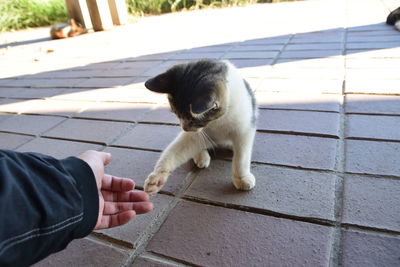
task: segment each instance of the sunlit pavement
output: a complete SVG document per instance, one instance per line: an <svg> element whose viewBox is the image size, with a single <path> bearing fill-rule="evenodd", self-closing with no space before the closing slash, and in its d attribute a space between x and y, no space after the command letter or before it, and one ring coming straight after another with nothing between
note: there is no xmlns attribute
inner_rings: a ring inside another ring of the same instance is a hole
<svg viewBox="0 0 400 267"><path fill-rule="evenodd" d="M131 223L119 228L95 232L86 238L72 242L67 249L44 260L37 266L332 266L400 266L400 33L384 23L389 12L400 5L397 0L322 0L271 4L261 4L244 7L179 13L141 19L136 23L106 31L62 40L48 41L48 28L0 34L0 147L14 150L42 152L60 158L78 154L90 148L113 153L113 162L106 168L109 173L134 179L139 190L162 151L180 131L177 120L166 104L166 97L146 91L143 84L146 79L177 63L200 58L228 59L238 67L254 89L260 109L256 140L254 145L252 170L257 180L256 188L249 192L241 192L234 189L230 179L231 165L229 155L218 153L208 169L198 170L190 163L177 169L159 195L152 197L155 208L151 213L137 216Z"/></svg>

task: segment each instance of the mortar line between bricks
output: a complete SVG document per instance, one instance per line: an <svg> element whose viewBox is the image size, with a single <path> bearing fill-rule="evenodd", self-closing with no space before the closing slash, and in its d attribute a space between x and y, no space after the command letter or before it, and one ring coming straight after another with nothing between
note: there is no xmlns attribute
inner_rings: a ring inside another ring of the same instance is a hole
<svg viewBox="0 0 400 267"><path fill-rule="evenodd" d="M147 258L164 263L168 264L168 266L173 265L171 266L182 267L202 267L201 265L197 265L187 262L183 260L170 257L154 252L145 252L141 255L143 256L146 258Z"/></svg>
<svg viewBox="0 0 400 267"><path fill-rule="evenodd" d="M373 227L360 225L348 223L342 223L341 225L347 229L361 230L365 230L369 231L373 233L383 233L392 235L396 236L400 236L400 231L398 231L387 229Z"/></svg>
<svg viewBox="0 0 400 267"><path fill-rule="evenodd" d="M292 135L299 136L318 137L322 138L339 139L339 137L335 135L326 134L320 133L302 132L298 131L293 131L277 130L273 130L257 129L257 132L264 133L277 134Z"/></svg>
<svg viewBox="0 0 400 267"><path fill-rule="evenodd" d="M326 219L309 217L305 217L288 214L277 212L270 210L259 208L248 206L234 204L210 200L205 199L188 195L184 195L182 199L193 202L203 204L230 209L248 212L253 214L257 214L264 215L277 218L286 219L303 222L326 226L334 226L336 222L328 219Z"/></svg>
<svg viewBox="0 0 400 267"><path fill-rule="evenodd" d="M149 226L145 231L139 238L135 249L127 260L123 266L126 267L131 266L134 261L140 254L144 252L146 247L150 241L154 236L160 228L169 215L170 213L183 198L185 192L194 180L199 173L195 171L190 171L186 177L175 195L173 199L169 204L153 221L152 225Z"/></svg>
<svg viewBox="0 0 400 267"><path fill-rule="evenodd" d="M313 112L328 113L337 114L340 112L336 111L323 110L311 109L306 109L282 108L275 108L263 107L259 107L259 110L269 110L286 111L292 111L309 112Z"/></svg>
<svg viewBox="0 0 400 267"><path fill-rule="evenodd" d="M339 134L338 132L339 139L336 146L335 169L337 173L336 176L337 177L335 187L335 198L334 209L335 223L333 231L333 237L330 257L329 262L329 267L342 266L342 225L341 227L343 209L344 195L344 173L345 167L346 145L345 141L346 121L345 106L346 102L345 95L347 74L346 55L346 49L348 32L347 21L347 1L345 4L345 23L346 23L344 31L342 46L343 68L344 68L343 75L343 79L339 109L340 118L339 123Z"/></svg>
<svg viewBox="0 0 400 267"><path fill-rule="evenodd" d="M365 92L345 92L345 95L369 95L386 96L400 96L400 93L381 93L367 92L363 93Z"/></svg>
<svg viewBox="0 0 400 267"><path fill-rule="evenodd" d="M400 143L400 140L392 139L382 139L376 138L360 137L347 137L344 139L349 140L355 140L366 141L383 142L396 143Z"/></svg>
<svg viewBox="0 0 400 267"><path fill-rule="evenodd" d="M369 116L374 116L391 117L400 117L400 114L396 114L382 113L366 113L350 112L346 112L346 115L352 115Z"/></svg>

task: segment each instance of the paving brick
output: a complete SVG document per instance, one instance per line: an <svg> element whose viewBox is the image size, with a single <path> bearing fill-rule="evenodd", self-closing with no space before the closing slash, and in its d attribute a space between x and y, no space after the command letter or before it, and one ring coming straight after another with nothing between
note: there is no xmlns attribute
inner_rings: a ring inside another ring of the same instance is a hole
<svg viewBox="0 0 400 267"><path fill-rule="evenodd" d="M398 42L363 42L361 43L346 43L346 48L349 49L382 49L398 47Z"/></svg>
<svg viewBox="0 0 400 267"><path fill-rule="evenodd" d="M57 89L51 88L22 88L20 89L15 91L14 94L13 94L9 96L15 98L30 99L39 99L51 97L58 95L65 91L65 89L60 89L62 88ZM19 88L15 88L13 89L17 89Z"/></svg>
<svg viewBox="0 0 400 267"><path fill-rule="evenodd" d="M106 172L122 177L127 177L133 179L139 188L143 188L144 182L148 175L152 172L157 161L161 154L158 152L154 152L130 149L108 147L104 151L111 153L113 158L112 162L106 167ZM175 193L185 181L186 177L193 167L192 163L188 163L183 165L172 173L164 187L162 189L163 192Z"/></svg>
<svg viewBox="0 0 400 267"><path fill-rule="evenodd" d="M356 113L377 114L400 115L400 96L395 96L373 95L346 95L345 113Z"/></svg>
<svg viewBox="0 0 400 267"><path fill-rule="evenodd" d="M399 75L398 71L399 70L387 68L389 69L381 68L383 69L350 69L346 70L346 79L352 80L355 79L363 79L361 80L368 79L393 79L400 79L400 75Z"/></svg>
<svg viewBox="0 0 400 267"><path fill-rule="evenodd" d="M367 80L347 79L345 85L345 93L369 93L392 94L400 94L400 80L388 80L380 79L372 80Z"/></svg>
<svg viewBox="0 0 400 267"><path fill-rule="evenodd" d="M247 40L241 43L243 45L260 45L279 44L285 44L290 39L290 35L283 35L285 36L274 37L260 38L251 40Z"/></svg>
<svg viewBox="0 0 400 267"><path fill-rule="evenodd" d="M99 145L85 143L51 139L43 138L37 138L19 147L16 151L25 152L35 152L44 154L52 156L59 159L65 158L71 156L77 156L84 152L88 150L95 150L100 151L103 147Z"/></svg>
<svg viewBox="0 0 400 267"><path fill-rule="evenodd" d="M21 145L33 139L33 137L29 136L13 134L5 133L1 133L0 131L0 148L2 149L6 149L13 150L20 146Z"/></svg>
<svg viewBox="0 0 400 267"><path fill-rule="evenodd" d="M240 191L236 190L232 184L231 179L231 162L219 160L213 160L209 168L200 171L195 180L186 192L187 196L203 199L214 202L227 203L267 210L296 216L334 220L335 185L336 177L334 174L289 169L253 164L251 170L256 178L256 186L250 192Z"/></svg>
<svg viewBox="0 0 400 267"><path fill-rule="evenodd" d="M239 52L227 52L223 57L223 58L228 59L262 59L275 58L278 54L280 52L276 51L243 51Z"/></svg>
<svg viewBox="0 0 400 267"><path fill-rule="evenodd" d="M224 54L224 52L204 52L198 53L200 52L192 53L189 52L185 53L181 53L176 55L171 58L173 60L193 60L209 58L210 59L217 59L221 58Z"/></svg>
<svg viewBox="0 0 400 267"><path fill-rule="evenodd" d="M213 45L209 46L205 46L192 48L187 50L187 52L191 53L195 53L200 52L200 53L205 52L224 52L231 49L232 46L230 45Z"/></svg>
<svg viewBox="0 0 400 267"><path fill-rule="evenodd" d="M155 60L151 61L127 61L121 62L111 68L112 70L119 69L145 69L153 67L158 65L162 63L164 61L160 60Z"/></svg>
<svg viewBox="0 0 400 267"><path fill-rule="evenodd" d="M60 252L51 255L47 258L34 265L35 267L56 266L64 267L75 266L102 266L106 267L111 266L122 266L129 257L129 253L109 245L105 245L88 239L79 239L70 243L66 249Z"/></svg>
<svg viewBox="0 0 400 267"><path fill-rule="evenodd" d="M347 49L346 52L346 58L387 58L385 57L394 58L399 58L400 56L400 50L397 46L396 48L376 49L362 49L364 50L356 49Z"/></svg>
<svg viewBox="0 0 400 267"><path fill-rule="evenodd" d="M307 35L300 36L296 35L293 39L290 40L290 44L310 43L327 43L342 42L343 40L343 36L339 37L340 36L327 36L323 34L319 35L321 36L314 35L316 36L305 36Z"/></svg>
<svg viewBox="0 0 400 267"><path fill-rule="evenodd" d="M27 102L25 102L24 107L21 111L22 113L35 114L47 114L65 116L72 116L78 113L87 107L89 103L84 102L80 101L57 101L49 99L44 100L34 100Z"/></svg>
<svg viewBox="0 0 400 267"><path fill-rule="evenodd" d="M165 71L171 67L177 64L179 64L187 62L187 60L170 60L165 62L164 62L161 64L149 69L149 70L142 74L142 75L147 76L155 76Z"/></svg>
<svg viewBox="0 0 400 267"><path fill-rule="evenodd" d="M13 97L19 94L22 90L22 88L0 88L0 97Z"/></svg>
<svg viewBox="0 0 400 267"><path fill-rule="evenodd" d="M171 262L170 263L169 258L167 262L166 260L168 259L163 259L161 260L157 258L150 257L146 255L141 255L134 260L132 267L184 267L188 265L181 264L176 262Z"/></svg>
<svg viewBox="0 0 400 267"><path fill-rule="evenodd" d="M330 43L306 44L308 43L302 44L288 44L285 48L285 50L289 51L296 50L341 50L342 48L342 43L338 42L334 43Z"/></svg>
<svg viewBox="0 0 400 267"><path fill-rule="evenodd" d="M78 87L85 88L85 87L92 88L105 88L122 86L128 84L132 79L132 77L125 77L113 78L110 77L106 78L93 78L87 79L74 85L74 87Z"/></svg>
<svg viewBox="0 0 400 267"><path fill-rule="evenodd" d="M0 112L19 113L20 113L27 108L25 107L34 101L34 100L8 99L0 99Z"/></svg>
<svg viewBox="0 0 400 267"><path fill-rule="evenodd" d="M97 102L95 103L91 103L88 108L76 115L75 117L87 118L102 119L114 120L131 121L131 122L138 121L146 112L150 111L153 106L154 105L148 104L124 103Z"/></svg>
<svg viewBox="0 0 400 267"><path fill-rule="evenodd" d="M362 43L369 42L396 42L400 41L400 35L399 37L397 33L396 35L386 36L349 36L347 37L347 41L348 43L357 42L364 42Z"/></svg>
<svg viewBox="0 0 400 267"><path fill-rule="evenodd" d="M342 266L362 266L366 267L381 266L390 266L392 267L399 266L400 262L399 256L400 246L400 238L397 236L391 236L377 233L365 232L360 232L352 230L344 230L342 236L343 241Z"/></svg>
<svg viewBox="0 0 400 267"><path fill-rule="evenodd" d="M399 232L400 230L400 196L398 193L400 189L400 180L396 179L387 179L381 178L346 175L344 186L344 194L343 215L342 222L352 224L391 230Z"/></svg>
<svg viewBox="0 0 400 267"><path fill-rule="evenodd" d="M252 161L284 165L293 166L305 168L333 170L335 167L336 145L337 141L331 138L325 138L304 136L261 133L257 133L253 150Z"/></svg>
<svg viewBox="0 0 400 267"><path fill-rule="evenodd" d="M309 51L283 51L279 56L279 58L298 58L302 59L309 58L324 58L328 57L341 56L343 51L339 50L311 50Z"/></svg>
<svg viewBox="0 0 400 267"><path fill-rule="evenodd" d="M68 90L62 95L56 97L53 99L62 100L76 100L99 101L126 102L135 103L163 103L167 101L166 96L167 95L154 93L146 89L140 88L123 87L121 88L108 88L104 89L84 90L80 89L76 90Z"/></svg>
<svg viewBox="0 0 400 267"><path fill-rule="evenodd" d="M260 108L283 109L297 109L302 110L325 111L330 111L339 112L340 108L340 102L341 96L330 94L316 94L294 93L279 93L260 91L256 91L255 94L257 102Z"/></svg>
<svg viewBox="0 0 400 267"><path fill-rule="evenodd" d="M162 150L167 147L168 144L172 142L181 130L181 128L176 126L160 125L139 124L131 131L116 141L114 145L137 148L142 148L158 150Z"/></svg>
<svg viewBox="0 0 400 267"><path fill-rule="evenodd" d="M343 79L344 75L344 68L330 69L308 69L310 68L299 69L283 67L280 67L280 65L276 65L272 69L268 71L266 77L271 78L294 79L317 79L315 78L322 79Z"/></svg>
<svg viewBox="0 0 400 267"><path fill-rule="evenodd" d="M379 116L357 115L348 115L348 124L346 136L349 137L358 137L375 139L396 140L400 140L400 117L390 116Z"/></svg>
<svg viewBox="0 0 400 267"><path fill-rule="evenodd" d="M272 59L231 59L230 62L236 66L243 77L266 77L271 69L271 65L273 61Z"/></svg>
<svg viewBox="0 0 400 267"><path fill-rule="evenodd" d="M63 121L66 118L47 116L21 115L15 115L10 117L5 120L0 122L0 131L5 131L17 133L29 134L36 135L41 134L46 131L50 129Z"/></svg>
<svg viewBox="0 0 400 267"><path fill-rule="evenodd" d="M68 119L61 124L54 128L44 134L44 136L49 137L53 137L67 139L71 140L88 141L103 143L108 143L115 139L119 135L127 128L132 124L128 123L88 120L78 119Z"/></svg>
<svg viewBox="0 0 400 267"><path fill-rule="evenodd" d="M9 84L10 86L17 87L26 87L45 88L69 88L84 81L85 79L76 78L66 79L33 79L35 78L28 79L24 79L14 80L13 82Z"/></svg>
<svg viewBox="0 0 400 267"><path fill-rule="evenodd" d="M213 206L181 201L169 215L167 219L148 245L147 250L169 257L179 259L192 264L203 266L259 266L267 263L272 266L300 266L304 265L313 266L322 266L328 264L330 248L331 228L323 226L272 217Z"/></svg>
<svg viewBox="0 0 400 267"><path fill-rule="evenodd" d="M283 43L279 45L277 44L273 45L241 45L233 47L229 50L233 52L246 51L281 51L284 47Z"/></svg>
<svg viewBox="0 0 400 267"><path fill-rule="evenodd" d="M343 68L344 66L344 58L342 57L330 57L328 58L320 58L298 59L278 59L275 64L274 67L278 66L282 68L291 68L300 69L304 68L321 69L334 69Z"/></svg>
<svg viewBox="0 0 400 267"><path fill-rule="evenodd" d="M257 123L257 128L258 130L286 132L293 133L300 133L319 134L333 136L339 136L339 114L337 113L320 112L300 111L274 110L267 110L261 109L259 111L259 115Z"/></svg>
<svg viewBox="0 0 400 267"><path fill-rule="evenodd" d="M149 229L159 218L163 214L170 203L174 198L169 196L158 194L156 196L152 196L150 200L153 204L154 208L150 213L144 214L136 215L134 219L130 222L122 226L103 230L96 231L97 234L104 235L108 236L112 238L126 243L133 248L137 248L138 239L142 237L146 234L145 231L149 231Z"/></svg>
<svg viewBox="0 0 400 267"><path fill-rule="evenodd" d="M340 94L342 91L342 80L329 80L295 79L264 79L261 86L260 85L260 90L269 91L277 91L290 92L297 93L295 92L314 93L318 92L321 93L335 93Z"/></svg>
<svg viewBox="0 0 400 267"><path fill-rule="evenodd" d="M170 110L170 106L168 105L164 105L158 107L154 110L149 113L146 114L140 121L147 122L165 123L172 124L179 124L179 120L175 114Z"/></svg>
<svg viewBox="0 0 400 267"><path fill-rule="evenodd" d="M400 63L400 59L396 58L346 58L346 68L348 69L352 69L356 68L361 69L377 69L379 70L383 68L390 69L388 68L394 69L398 69L398 67Z"/></svg>
<svg viewBox="0 0 400 267"><path fill-rule="evenodd" d="M359 140L347 140L346 156L345 157L346 161L345 170L351 173L360 173L390 175L400 176L400 159L398 156L400 152L400 143L388 142L363 141Z"/></svg>

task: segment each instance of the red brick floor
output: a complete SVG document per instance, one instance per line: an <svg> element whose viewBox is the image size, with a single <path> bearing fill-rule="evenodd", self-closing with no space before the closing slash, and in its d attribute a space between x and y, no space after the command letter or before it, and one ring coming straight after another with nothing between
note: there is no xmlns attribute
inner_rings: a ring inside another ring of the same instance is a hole
<svg viewBox="0 0 400 267"><path fill-rule="evenodd" d="M253 87L260 109L257 134L253 152L252 170L258 180L256 186L251 192L238 192L230 182L230 155L217 155L207 170L197 170L190 161L177 170L160 193L152 198L155 208L151 213L139 216L127 225L113 229L95 232L81 240L73 241L67 249L40 262L37 266L317 266L400 266L400 33L384 23L388 13L399 5L398 0L319 0L250 5L245 7L185 12L141 19L136 23L101 32L55 41L46 40L49 28L0 34L0 148L46 153L61 159L91 149L112 152L113 160L106 170L116 175L132 178L140 191L161 152L180 131L178 119L170 112L165 96L146 91L143 82L176 63L199 58L227 59L234 63Z"/></svg>

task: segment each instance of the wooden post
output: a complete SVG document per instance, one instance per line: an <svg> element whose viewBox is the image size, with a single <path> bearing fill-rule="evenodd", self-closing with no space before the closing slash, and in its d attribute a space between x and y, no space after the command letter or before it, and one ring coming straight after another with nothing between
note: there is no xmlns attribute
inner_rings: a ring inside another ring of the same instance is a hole
<svg viewBox="0 0 400 267"><path fill-rule="evenodd" d="M126 24L128 20L128 16L126 4L125 0L108 0L109 5L112 19L114 25L122 25Z"/></svg>
<svg viewBox="0 0 400 267"><path fill-rule="evenodd" d="M110 29L113 27L113 24L109 7L108 0L86 0L89 11L93 26L94 31L100 31Z"/></svg>
<svg viewBox="0 0 400 267"><path fill-rule="evenodd" d="M85 29L89 30L93 29L92 21L91 20L87 5L86 0L66 0L66 4L69 16L82 25Z"/></svg>

